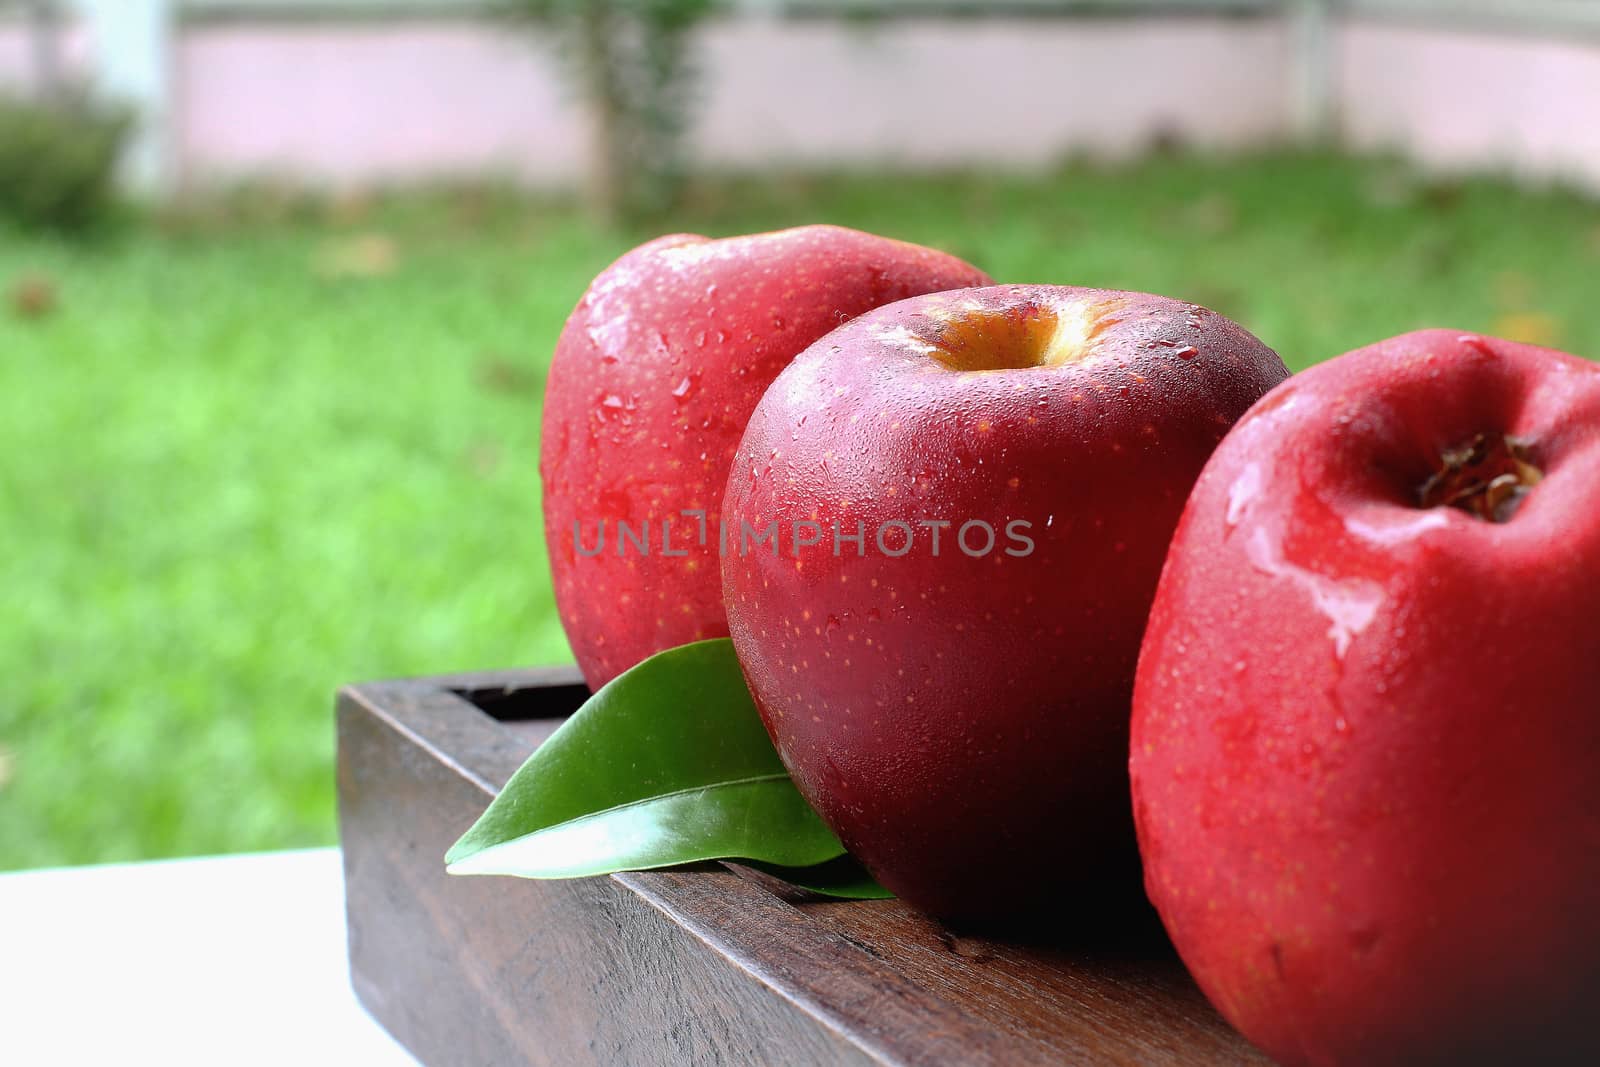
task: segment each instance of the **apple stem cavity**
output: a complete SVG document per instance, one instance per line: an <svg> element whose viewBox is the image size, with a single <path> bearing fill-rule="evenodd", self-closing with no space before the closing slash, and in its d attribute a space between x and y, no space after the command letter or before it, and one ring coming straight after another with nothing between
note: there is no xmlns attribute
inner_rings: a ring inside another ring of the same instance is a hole
<svg viewBox="0 0 1600 1067"><path fill-rule="evenodd" d="M1498 523L1508 522L1516 513L1529 492L1543 480L1544 472L1531 461L1531 441L1506 434L1479 434L1459 447L1442 450L1439 467L1418 490L1420 507L1427 508L1446 506L1455 507L1483 520Z"/></svg>
<svg viewBox="0 0 1600 1067"><path fill-rule="evenodd" d="M1010 308L986 308L958 306L942 316L937 333L931 340L933 358L949 369L963 372L1009 370L1065 366L1088 358L1106 330L1117 323L1125 300L1116 298L1087 303L1050 306L1031 302Z"/></svg>

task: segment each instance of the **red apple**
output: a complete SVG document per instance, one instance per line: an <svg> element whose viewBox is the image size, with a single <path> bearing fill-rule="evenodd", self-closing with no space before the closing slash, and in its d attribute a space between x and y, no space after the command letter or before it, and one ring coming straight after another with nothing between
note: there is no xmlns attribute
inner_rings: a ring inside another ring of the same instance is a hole
<svg viewBox="0 0 1600 1067"><path fill-rule="evenodd" d="M865 315L817 342L777 378L751 419L729 478L724 514L730 529L722 573L732 639L765 722L798 787L855 855L893 892L940 917L993 920L1106 878L1122 857L1136 871L1125 758L1132 680L1141 633L1167 544L1191 484L1216 443L1249 405L1287 374L1278 357L1235 323L1192 305L1143 294L1045 286L991 287L910 299ZM754 541L773 521L779 524L776 552Z"/></svg>
<svg viewBox="0 0 1600 1067"><path fill-rule="evenodd" d="M557 345L545 396L541 462L546 537L560 616L586 681L595 688L658 650L726 633L714 535L724 488L730 461L750 413L773 378L801 350L841 323L879 305L909 296L987 283L984 273L939 251L838 227L810 227L718 240L689 235L666 236L629 252L597 277L569 319Z"/></svg>
<svg viewBox="0 0 1600 1067"><path fill-rule="evenodd" d="M1248 1037L1287 1065L1600 1062L1600 1038L1591 1018L1600 1001L1600 435L1600 367L1548 349L1434 330L1388 340L1306 371L1256 405L1218 449L1195 488L1169 553L1139 665L1131 743L1132 786L1148 891L1189 968L1218 1008Z"/></svg>

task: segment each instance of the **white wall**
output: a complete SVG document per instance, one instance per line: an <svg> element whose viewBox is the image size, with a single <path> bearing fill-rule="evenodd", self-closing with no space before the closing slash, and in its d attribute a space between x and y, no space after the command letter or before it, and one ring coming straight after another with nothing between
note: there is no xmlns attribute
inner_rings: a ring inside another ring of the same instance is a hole
<svg viewBox="0 0 1600 1067"><path fill-rule="evenodd" d="M730 20L713 25L703 39L703 110L693 136L696 159L729 165L870 163L1021 165L1048 162L1067 152L1130 153L1164 131L1211 146L1244 144L1277 134L1285 124L1286 35L1276 21L1084 19L892 22L874 31L835 21ZM489 23L410 21L386 25L203 24L186 31L178 48L178 154L188 177L199 182L274 171L345 184L492 169L534 181L568 181L583 168L585 130L549 49L531 46L523 34Z"/></svg>
<svg viewBox="0 0 1600 1067"><path fill-rule="evenodd" d="M822 163L881 161L917 164L1043 164L1074 150L1103 154L1132 154L1163 132L1206 145L1241 145L1279 134L1286 122L1287 43L1283 27L1275 19L1243 22L1201 18L892 22L870 31L830 22L758 23L722 26L707 40L708 101L696 141L706 159L751 165L770 160Z"/></svg>
<svg viewBox="0 0 1600 1067"><path fill-rule="evenodd" d="M1162 133L1207 146L1227 147L1288 138L1296 128L1296 40L1284 18L1149 17L1072 19L892 20L867 26L832 20L727 19L704 35L704 108L692 137L697 158L718 165L976 165L1005 168L1047 163L1069 152L1131 154ZM161 158L169 178L200 184L271 175L338 187L493 172L536 184L572 182L582 174L586 143L583 120L549 51L506 24L477 18L412 17L398 20L202 20L182 25L169 51L167 141ZM1355 147L1397 149L1435 167L1504 169L1535 177L1560 177L1600 190L1600 34L1558 36L1442 28L1347 15L1329 33L1331 90L1344 136ZM27 42L15 20L0 17L0 85L17 80L28 68ZM95 44L80 28L65 49L83 67Z"/></svg>
<svg viewBox="0 0 1600 1067"><path fill-rule="evenodd" d="M177 99L172 117L183 179L204 183L267 173L338 186L494 171L536 183L569 182L582 172L586 141L582 117L558 75L552 55L502 26L479 22L405 22L206 24L185 31L176 48Z"/></svg>
<svg viewBox="0 0 1600 1067"><path fill-rule="evenodd" d="M1359 148L1396 148L1433 167L1450 170L1492 168L1539 178L1561 178L1600 191L1600 41L1593 36L1564 39L1401 26L1354 19L1341 26L1336 40L1341 124L1348 141Z"/></svg>
<svg viewBox="0 0 1600 1067"><path fill-rule="evenodd" d="M0 88L26 91L32 87L37 73L32 42L23 19L16 12L0 10ZM77 24L68 21L64 27L60 56L65 73L74 76L80 75L89 67L91 46L88 34Z"/></svg>

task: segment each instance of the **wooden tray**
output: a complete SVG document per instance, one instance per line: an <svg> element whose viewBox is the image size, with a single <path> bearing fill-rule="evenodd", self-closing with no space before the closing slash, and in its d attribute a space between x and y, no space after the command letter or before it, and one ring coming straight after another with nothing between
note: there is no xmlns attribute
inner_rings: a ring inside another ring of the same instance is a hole
<svg viewBox="0 0 1600 1067"><path fill-rule="evenodd" d="M523 760L588 695L573 670L560 669L465 675L349 686L338 697L338 782L353 983L367 1009L427 1065L452 1064L1179 1064L1266 1063L1203 999L1148 913L1096 932L1093 915L1068 924L1042 945L950 932L894 901L819 901L747 869L720 865L555 882L445 875L441 857Z"/></svg>

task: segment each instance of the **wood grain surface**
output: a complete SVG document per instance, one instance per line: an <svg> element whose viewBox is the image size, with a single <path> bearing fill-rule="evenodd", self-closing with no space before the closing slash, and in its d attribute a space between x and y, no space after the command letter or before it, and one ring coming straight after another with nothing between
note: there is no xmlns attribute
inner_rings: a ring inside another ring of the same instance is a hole
<svg viewBox="0 0 1600 1067"><path fill-rule="evenodd" d="M448 877L441 857L526 757L588 695L573 671L560 669L459 675L347 687L338 698L340 820L346 871L352 976L358 994L374 1016L428 1065L481 1064L1153 1064L1194 1065L1267 1063L1215 1014L1190 980L1146 907L1113 917L1063 898L1060 923L1018 935L948 930L895 901L823 901L731 863L572 881Z"/></svg>

